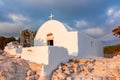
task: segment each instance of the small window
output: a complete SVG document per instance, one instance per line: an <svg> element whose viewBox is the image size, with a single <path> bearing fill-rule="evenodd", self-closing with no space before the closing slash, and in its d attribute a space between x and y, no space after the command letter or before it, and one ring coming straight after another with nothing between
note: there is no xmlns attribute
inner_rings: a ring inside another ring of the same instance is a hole
<svg viewBox="0 0 120 80"><path fill-rule="evenodd" d="M53 40L54 38L52 33L48 33L50 34L47 34L47 45L52 46L54 45L54 41Z"/></svg>
<svg viewBox="0 0 120 80"><path fill-rule="evenodd" d="M47 40L47 45L53 46L53 40Z"/></svg>

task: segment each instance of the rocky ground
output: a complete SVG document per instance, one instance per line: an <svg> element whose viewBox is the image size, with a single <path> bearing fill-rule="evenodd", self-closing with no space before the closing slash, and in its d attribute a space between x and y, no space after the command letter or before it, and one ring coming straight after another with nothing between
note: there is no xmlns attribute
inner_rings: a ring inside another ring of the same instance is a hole
<svg viewBox="0 0 120 80"><path fill-rule="evenodd" d="M111 58L115 56L120 55L120 50L119 52L109 53L110 54L105 53L104 56L106 58Z"/></svg>
<svg viewBox="0 0 120 80"><path fill-rule="evenodd" d="M51 75L51 79L49 80L120 80L120 55L116 56L112 57L114 58L105 58L87 59L73 59L69 60L70 61L64 64L62 62L57 69L55 69ZM40 64L32 63L34 62L29 62L20 58L20 56L18 56L10 55L5 52L1 50L0 51L0 80L45 80L45 78L40 76L40 73L42 65Z"/></svg>
<svg viewBox="0 0 120 80"><path fill-rule="evenodd" d="M0 80L38 80L40 76L40 75L36 73L38 72L34 70L30 67L28 62L22 59L20 59L20 57L12 55L10 55L1 50L0 51Z"/></svg>
<svg viewBox="0 0 120 80"><path fill-rule="evenodd" d="M57 69L53 71L53 73L51 77L51 80L120 80L120 55L116 56L112 57L114 58L105 58L89 59L72 59L68 62L66 64L62 64L61 62L60 66Z"/></svg>

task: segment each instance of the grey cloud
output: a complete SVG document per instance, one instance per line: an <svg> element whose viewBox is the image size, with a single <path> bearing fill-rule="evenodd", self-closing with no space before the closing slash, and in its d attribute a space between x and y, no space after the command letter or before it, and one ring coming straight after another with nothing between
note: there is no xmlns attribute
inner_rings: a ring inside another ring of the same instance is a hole
<svg viewBox="0 0 120 80"><path fill-rule="evenodd" d="M11 0L13 1L8 0L4 0L4 5L1 7L0 5L0 22L9 22L13 23L13 20L8 17L7 15L11 13L14 14L20 14L30 19L32 21L28 22L24 22L24 24L32 24L41 25L42 23L38 21L42 20L44 21L48 20L48 17L51 12L55 13L55 19L57 19L65 23L69 23L67 24L75 28L75 23L73 22L80 20L84 20L90 23L86 26L89 26L86 28L92 28L100 26L104 26L99 28L101 28L106 30L106 32L110 32L112 27L112 26L105 21L110 18L106 15L106 10L110 7L114 6L119 6L120 4L120 0L100 0L102 1L94 0L61 0ZM36 28L37 27L33 26L32 29ZM111 29L107 30L108 26ZM37 26L38 29L39 26ZM84 27L83 29L85 29ZM80 28L79 30L81 30Z"/></svg>
<svg viewBox="0 0 120 80"><path fill-rule="evenodd" d="M16 23L3 22L1 23L0 24L0 35L8 36L12 35L10 36L19 36L19 34L20 30L27 29L25 28L30 29L31 28L30 25L19 23L16 22Z"/></svg>

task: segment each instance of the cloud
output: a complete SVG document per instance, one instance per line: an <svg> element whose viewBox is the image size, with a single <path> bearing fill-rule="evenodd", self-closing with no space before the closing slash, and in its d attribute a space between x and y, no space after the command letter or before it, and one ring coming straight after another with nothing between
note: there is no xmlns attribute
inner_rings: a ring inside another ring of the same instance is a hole
<svg viewBox="0 0 120 80"><path fill-rule="evenodd" d="M21 1L16 1L18 2L29 5L38 5L36 4L43 5L47 5L51 4L57 6L57 5L61 5L64 6L62 5L66 6L65 5L68 6L73 5L77 5L81 4L82 5L87 5L93 3L89 0L83 0L85 1L81 0L74 1L72 0L34 0L36 1L30 0L19 0ZM96 0L93 1L95 2ZM69 5L68 3L69 1ZM66 5L66 4L67 4L68 5Z"/></svg>
<svg viewBox="0 0 120 80"><path fill-rule="evenodd" d="M64 23L64 25L67 29L69 31L76 31L76 29L69 26L68 24Z"/></svg>
<svg viewBox="0 0 120 80"><path fill-rule="evenodd" d="M110 33L108 34L107 34L100 38L101 41L105 42L112 41L118 39L117 37L116 37L112 35L114 34Z"/></svg>
<svg viewBox="0 0 120 80"><path fill-rule="evenodd" d="M86 32L93 34L91 30L92 29L93 31L94 26L103 26L105 27L100 27L98 28L102 28L102 30L96 31L96 35L101 34L102 32L103 28L104 29L106 33L110 32L112 28L112 26L114 26L118 25L120 20L119 13L120 7L119 9L120 1L114 1L105 0L101 1L91 0L75 0L77 1L69 0L31 0L11 0L13 1L5 0L0 0L1 3L4 4L2 7L0 5L0 25L3 21L4 25L8 25L7 29L9 27L8 23L11 25L15 26L16 24L16 29L15 31L17 32L19 28L22 28L18 25L25 24L23 25L30 24L35 24L35 25L30 27L34 30L36 29L45 21L48 20L48 16L52 11L55 15L55 19L56 19L69 24L72 28L76 28L77 30L81 31L86 28ZM118 6L118 8L112 7L115 6L113 5ZM43 20L42 22L38 22L42 20ZM6 29L5 27L4 32ZM38 26L35 26L36 24ZM24 27L26 27L25 25ZM70 28L69 26L68 28ZM4 33L6 33L5 31ZM77 20L79 21L76 21Z"/></svg>
<svg viewBox="0 0 120 80"><path fill-rule="evenodd" d="M69 17L70 18L75 18L77 17L78 19L78 15L81 19L83 16L87 18L93 16L98 16L98 14L100 14L103 10L105 7L98 10L98 9L101 5L100 4L104 5L105 4L106 6L106 3L104 3L105 1L88 0L79 0L75 1L71 0L33 0L35 1L31 0L13 0L12 2L8 1L6 2L7 4L5 5L9 5L10 3L10 7L12 7L12 9L15 9L15 6L17 10L15 11L20 11L26 14L28 13L29 16L35 18L32 16L36 16L37 15L36 19L37 17L38 19L38 15L40 16L44 14L47 14L48 16L49 12L48 14L46 13L51 11L55 12L59 12L59 13ZM28 10L29 12L29 13L27 12ZM32 12L37 12L35 13ZM11 5L12 3L12 6ZM95 6L97 7L94 7ZM89 13L91 14L88 14Z"/></svg>
<svg viewBox="0 0 120 80"><path fill-rule="evenodd" d="M84 32L92 36L96 37L101 36L105 34L105 31L103 29L99 28L89 28L85 30L84 31Z"/></svg>
<svg viewBox="0 0 120 80"><path fill-rule="evenodd" d="M14 22L18 22L29 21L29 19L20 14L16 15L18 14L8 14L8 17L12 19Z"/></svg>
<svg viewBox="0 0 120 80"><path fill-rule="evenodd" d="M106 9L106 13L104 14L106 14L106 18L104 24L103 22L104 27L103 27L106 33L106 35L110 33L112 33L112 29L113 29L119 25L120 25L120 10L119 6L111 6L113 7L109 7ZM111 39L112 39L112 38L111 37Z"/></svg>
<svg viewBox="0 0 120 80"><path fill-rule="evenodd" d="M114 11L111 7L110 10L109 8L107 12L108 16L111 16L114 12Z"/></svg>
<svg viewBox="0 0 120 80"><path fill-rule="evenodd" d="M120 43L119 39L116 37L112 35L114 34L110 33L108 34L107 34L103 36L100 38L98 39L101 40L104 44L105 46L110 45L116 45Z"/></svg>
<svg viewBox="0 0 120 80"><path fill-rule="evenodd" d="M87 26L88 24L86 21L82 20L78 21L76 21L76 27L79 28Z"/></svg>
<svg viewBox="0 0 120 80"><path fill-rule="evenodd" d="M31 5L35 5L40 4L38 5L44 4L45 5L46 4L47 5L53 2L54 1L56 0L50 1L52 0L34 0L36 1L30 0L21 0L17 2L21 2L23 4Z"/></svg>
<svg viewBox="0 0 120 80"><path fill-rule="evenodd" d="M112 25L112 24L116 25L114 24L119 24L120 18L120 8L118 7L111 7L113 8L108 8L107 12L108 20L107 18L106 23Z"/></svg>
<svg viewBox="0 0 120 80"><path fill-rule="evenodd" d="M120 17L120 9L117 9L111 8L109 9L108 10L108 16L109 16L113 18L115 18Z"/></svg>
<svg viewBox="0 0 120 80"><path fill-rule="evenodd" d="M17 23L13 23L4 22L0 23L0 35L8 36L12 35L13 36L18 36L19 35L19 31L25 28L25 25L23 24Z"/></svg>

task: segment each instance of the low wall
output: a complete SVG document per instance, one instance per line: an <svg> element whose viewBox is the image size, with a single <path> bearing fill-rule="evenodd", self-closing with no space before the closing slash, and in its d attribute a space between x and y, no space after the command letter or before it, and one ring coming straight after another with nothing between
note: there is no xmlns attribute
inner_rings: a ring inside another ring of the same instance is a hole
<svg viewBox="0 0 120 80"><path fill-rule="evenodd" d="M16 55L16 48L10 48L6 46L4 50L6 52L12 55Z"/></svg>
<svg viewBox="0 0 120 80"><path fill-rule="evenodd" d="M63 48L63 47L47 46L33 46L35 47L23 48L18 48L10 49L6 48L5 51L6 51L13 55L20 54L22 59L24 59L28 61L33 62L40 64L43 64L41 75L45 76L49 76L52 72L52 71L58 67L60 63L63 63L68 61L69 59L68 53L67 49Z"/></svg>
<svg viewBox="0 0 120 80"><path fill-rule="evenodd" d="M49 64L48 61L48 46L35 46L33 47L19 48L13 48L11 49L7 47L6 46L5 51L11 54L11 55L15 55L19 54L22 56L20 57L28 61L33 62L40 64L43 64L48 65Z"/></svg>
<svg viewBox="0 0 120 80"><path fill-rule="evenodd" d="M62 47L49 47L49 65L45 65L44 68L44 73L45 71L44 75L47 75L45 76L52 74L50 73L54 71L52 70L55 70L60 64L61 63L66 63L69 59L69 58L68 54L67 49L66 49Z"/></svg>
<svg viewBox="0 0 120 80"><path fill-rule="evenodd" d="M49 49L48 51L48 46L34 46L36 47L23 48L22 51L21 58L22 58L31 62L35 62L35 63L48 65L49 63L48 58L49 56L48 55Z"/></svg>

